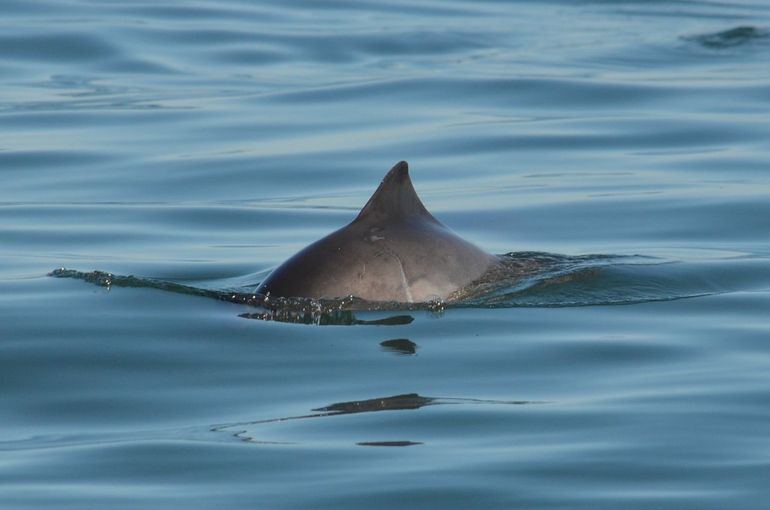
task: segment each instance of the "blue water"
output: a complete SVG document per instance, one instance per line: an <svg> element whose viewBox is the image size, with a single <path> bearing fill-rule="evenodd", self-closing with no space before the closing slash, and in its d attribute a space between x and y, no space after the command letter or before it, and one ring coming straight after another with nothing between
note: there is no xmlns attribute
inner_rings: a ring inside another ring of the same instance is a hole
<svg viewBox="0 0 770 510"><path fill-rule="evenodd" d="M770 1L705 1L254 1L0 0L0 508L201 509L412 508L763 509L770 495ZM293 323L217 297L229 290L247 291L290 254L353 219L391 165L408 159L415 187L431 213L490 253L550 257L563 263L557 270L457 306L410 310L360 311ZM118 281L48 277L61 266L91 277L99 269Z"/></svg>

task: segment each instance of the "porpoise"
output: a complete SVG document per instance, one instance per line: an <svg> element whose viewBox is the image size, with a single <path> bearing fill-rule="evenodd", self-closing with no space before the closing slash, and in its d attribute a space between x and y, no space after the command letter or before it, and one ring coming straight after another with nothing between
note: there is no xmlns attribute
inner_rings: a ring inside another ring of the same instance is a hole
<svg viewBox="0 0 770 510"><path fill-rule="evenodd" d="M415 303L452 299L452 295L482 277L499 259L458 236L429 213L413 188L406 161L400 161L388 172L377 189L352 222L301 250L275 269L258 287L257 293L268 297L334 299L352 296L369 301Z"/></svg>

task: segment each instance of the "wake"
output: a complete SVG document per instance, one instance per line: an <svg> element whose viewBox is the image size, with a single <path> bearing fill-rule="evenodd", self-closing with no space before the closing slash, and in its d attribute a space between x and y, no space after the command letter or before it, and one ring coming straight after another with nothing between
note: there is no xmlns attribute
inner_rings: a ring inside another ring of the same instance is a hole
<svg viewBox="0 0 770 510"><path fill-rule="evenodd" d="M624 305L699 297L728 292L730 288L709 278L702 265L645 256L592 255L570 256L539 252L514 252L500 256L501 263L476 282L450 296L446 301L439 300L421 303L376 302L363 300L352 296L331 300L303 298L273 298L256 293L258 281L235 287L222 285L216 280L206 282L207 288L161 279L96 271L84 272L63 268L52 271L49 276L60 278L74 278L105 288L121 287L151 289L218 300L247 306L254 309L239 315L245 318L314 324L367 324L384 325L407 324L414 319L409 315L397 315L375 320L361 320L355 316L354 311L408 311L423 310L440 313L447 309L466 308L566 307Z"/></svg>

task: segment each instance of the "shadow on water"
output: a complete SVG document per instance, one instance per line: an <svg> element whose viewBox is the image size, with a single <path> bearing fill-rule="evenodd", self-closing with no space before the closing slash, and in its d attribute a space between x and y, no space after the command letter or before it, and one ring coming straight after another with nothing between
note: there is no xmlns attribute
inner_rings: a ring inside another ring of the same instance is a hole
<svg viewBox="0 0 770 510"><path fill-rule="evenodd" d="M209 298L254 307L256 311L239 314L242 318L316 325L407 325L415 319L412 315L392 312L426 311L439 315L448 309L465 308L565 307L622 305L700 297L743 290L762 289L770 287L770 278L757 278L761 274L770 274L768 259L743 256L686 262L645 256L624 256L602 255L568 256L536 252L517 252L500 256L501 264L472 285L456 293L447 300L424 303L372 302L350 296L344 299L322 300L303 298L272 298L253 293L256 284L235 288L217 288L216 281L208 284L213 288L202 288L159 279L116 275L100 271L82 272L62 268L49 273L52 277L78 279L107 288L118 287L146 288ZM396 345L394 340L382 347L413 355L408 346ZM385 316L363 319L360 312L387 312Z"/></svg>
<svg viewBox="0 0 770 510"><path fill-rule="evenodd" d="M500 400L489 400L466 398L434 397L422 396L416 393L411 393L385 397L336 403L314 409L309 414L219 425L213 426L211 430L217 432L230 432L235 437L246 442L260 444L291 444L295 442L279 441L272 441L256 439L255 435L261 435L260 426L275 423L300 420L386 411L404 411L417 410L427 406L468 404L509 405L541 404L546 402L519 400L504 401ZM409 446L423 444L422 442L406 440L388 440L384 441L369 441L355 442L361 446ZM252 427L256 426L257 430L251 431Z"/></svg>

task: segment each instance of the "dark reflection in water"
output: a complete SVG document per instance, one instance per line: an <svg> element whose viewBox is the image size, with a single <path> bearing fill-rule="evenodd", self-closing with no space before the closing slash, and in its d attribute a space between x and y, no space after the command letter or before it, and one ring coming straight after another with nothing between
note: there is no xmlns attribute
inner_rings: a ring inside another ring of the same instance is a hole
<svg viewBox="0 0 770 510"><path fill-rule="evenodd" d="M752 26L740 26L731 29L713 33L709 33L692 36L686 36L682 39L697 43L704 47L712 49L722 49L734 47L747 44L752 42L770 38L770 30L759 28Z"/></svg>
<svg viewBox="0 0 770 510"><path fill-rule="evenodd" d="M395 353L401 355L416 355L417 344L407 339L393 339L380 342L383 350Z"/></svg>
<svg viewBox="0 0 770 510"><path fill-rule="evenodd" d="M430 397L423 397L415 393L411 393L387 397L370 399L366 400L345 402L332 404L328 406L315 409L312 411L337 414L351 414L363 412L370 412L388 410L399 410L418 409L424 406L434 404L437 399Z"/></svg>
<svg viewBox="0 0 770 510"><path fill-rule="evenodd" d="M407 441L374 441L372 442L359 442L355 444L362 446L368 446L391 447L401 447L418 445L425 444L421 442Z"/></svg>
<svg viewBox="0 0 770 510"><path fill-rule="evenodd" d="M257 439L252 436L252 431L240 428L272 423L336 416L340 416L383 411L398 411L417 410L427 406L453 404L522 405L544 403L544 402L521 400L492 400L465 398L437 397L430 397L422 396L416 393L411 393L353 401L341 402L314 409L312 414L308 414L229 424L217 425L210 430L217 432L235 429L241 429L233 432L234 436L246 442L262 444L286 444L282 442ZM408 446L422 444L424 442L404 440L369 441L355 442L358 446Z"/></svg>

